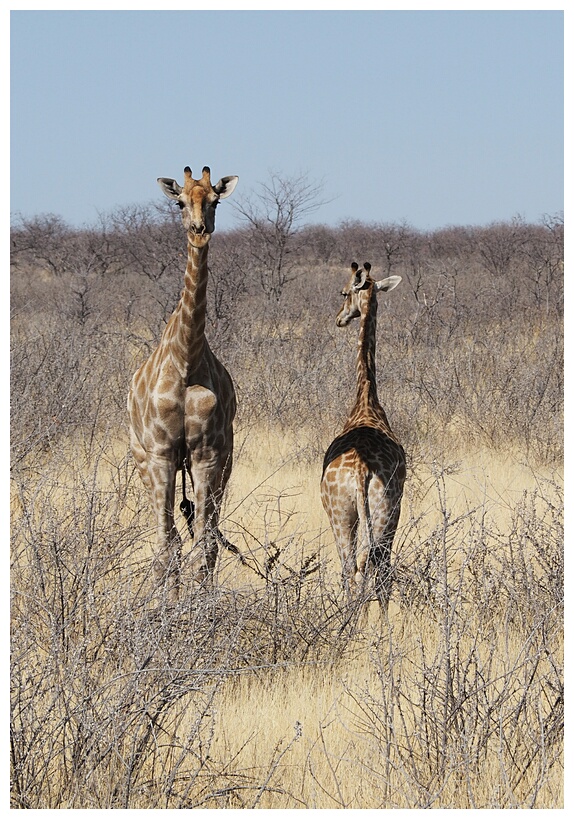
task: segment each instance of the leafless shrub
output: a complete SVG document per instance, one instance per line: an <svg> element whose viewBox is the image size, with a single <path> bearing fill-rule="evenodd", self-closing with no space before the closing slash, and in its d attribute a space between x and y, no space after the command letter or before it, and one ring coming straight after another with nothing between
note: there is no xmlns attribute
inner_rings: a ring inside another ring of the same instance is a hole
<svg viewBox="0 0 574 819"><path fill-rule="evenodd" d="M422 514L404 522L395 544L393 598L402 615L372 638L348 615L338 580L315 535L299 530L246 535L242 556L222 555L215 589L186 589L176 608L150 610L151 567L146 498L125 452L125 397L132 372L154 345L182 290L185 256L180 227L170 213L135 207L102 219L97 229L71 230L56 217L17 221L13 228L11 387L11 739L12 805L20 808L265 807L315 806L289 784L284 761L301 743L297 727L258 768L213 754L216 708L234 680L301 666L340 668L369 642L377 684L348 683L353 728L348 757L365 741L373 751L368 776L380 807L427 807L452 805L454 793L466 807L547 807L548 783L562 764L563 674L561 643L563 592L563 508L559 483L542 482L507 510L508 525L497 524L486 501L454 514L443 486L452 466L435 469L438 521L430 527ZM327 444L344 420L354 391L356 335L334 327L343 268L370 258L375 274L399 273L405 285L390 305L380 304L377 357L379 395L409 455L409 485L415 490L420 465L453 461L452 451L485 446L560 471L563 455L562 220L548 217L541 225L511 224L420 233L406 225L307 226L293 218L278 228L253 222L227 234L215 234L211 256L208 333L215 350L234 376L239 398L238 424L244 432L266 425L298 434L298 460L319 464ZM355 806L324 728L307 759L305 771L329 806ZM281 216L283 186L267 186L267 205ZM318 191L301 186L298 216ZM486 800L479 781L491 773L497 785ZM315 767L315 752L327 759L327 779ZM409 622L420 628L406 650Z"/></svg>
<svg viewBox="0 0 574 819"><path fill-rule="evenodd" d="M289 177L271 171L268 182L260 183L257 192L243 197L234 207L246 226L253 266L258 272L261 289L268 299L279 300L286 285L295 278L294 269L297 263L297 251L301 235L299 229L304 218L319 209L322 184L310 181L306 175L300 174Z"/></svg>
<svg viewBox="0 0 574 819"><path fill-rule="evenodd" d="M11 756L15 807L130 807L136 804L152 807L183 807L216 800L217 783L224 774L209 756L213 722L213 701L221 684L237 673L323 658L342 651L351 636L335 593L328 590L318 555L289 559L289 543L281 548L269 544L266 562L253 563L255 584L241 590L190 588L176 607L150 610L150 562L141 551L147 535L139 523L145 501L128 460L114 461L107 446L96 446L63 460L56 458L41 479L21 473L13 488L14 505L19 508L12 530L12 649ZM264 780L251 779L254 805L271 776ZM268 772L278 765L279 754Z"/></svg>
<svg viewBox="0 0 574 819"><path fill-rule="evenodd" d="M223 578L214 589L189 588L175 607L150 609L151 563L143 547L150 534L141 528L145 498L127 457L114 458L109 443L96 443L53 458L41 477L20 472L13 484L11 757L14 807L139 807L256 806L264 793L297 805L297 794L291 792L280 764L289 743L277 746L266 767L229 770L227 761L211 754L217 700L234 677L305 664L335 666L349 661L362 639L335 585L326 577L324 559L305 542L305 533L278 542L266 537L258 551L243 552L250 582L236 588ZM380 687L348 683L352 729L379 749L369 777L380 791L380 804L399 807L444 806L449 789L463 789L468 807L537 807L544 784L561 760L563 697L561 638L563 595L563 513L558 485L543 483L511 510L511 527L502 531L490 517L488 502L453 515L444 486L445 477L456 468L436 467L434 480L441 517L429 534L423 517L405 523L398 539L394 570L394 598L402 607L406 629L411 616L422 625L416 651L405 654L399 623L382 628L372 647L372 659ZM479 781L494 760L504 786L486 805ZM336 803L348 804L332 759L332 781L319 783Z"/></svg>
<svg viewBox="0 0 574 819"><path fill-rule="evenodd" d="M559 511L561 491L557 485L543 487L523 499L515 513L508 533L491 529L487 504L454 517L448 506L444 486L445 470L438 468L435 475L442 520L422 544L416 540L421 521L412 521L400 547L395 570L398 595L428 623L426 638L420 639L416 651L405 655L400 634L390 632L379 640L373 655L381 687L350 690L354 704L352 715L358 731L374 740L381 754L375 768L385 806L420 808L445 806L445 793L458 792L457 806L472 808L536 807L550 767L561 764L564 707L563 668L561 658L563 598L563 519ZM485 805L481 780L493 764L503 784Z"/></svg>

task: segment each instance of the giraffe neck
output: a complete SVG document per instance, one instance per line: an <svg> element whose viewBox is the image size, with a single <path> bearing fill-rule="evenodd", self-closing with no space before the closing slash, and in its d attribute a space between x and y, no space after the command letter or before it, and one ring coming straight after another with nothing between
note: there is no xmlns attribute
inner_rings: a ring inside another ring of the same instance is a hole
<svg viewBox="0 0 574 819"><path fill-rule="evenodd" d="M376 331L377 297L373 287L367 296L368 300L365 308L362 312L359 332L357 362L357 383L356 402L342 431L347 431L356 427L364 425L382 427L390 434L390 427L385 413L379 402L377 393L375 360L376 344Z"/></svg>
<svg viewBox="0 0 574 819"><path fill-rule="evenodd" d="M370 406L378 406L378 400L376 380L376 366L375 362L376 342L377 310L377 298L373 287L369 290L367 307L362 313L358 341L357 366L357 406L362 405L366 408Z"/></svg>
<svg viewBox="0 0 574 819"><path fill-rule="evenodd" d="M377 295L375 290L372 286L367 297L367 303L361 313L361 323L359 329L359 342L357 356L357 398L343 429L343 433L361 426L373 427L381 430L388 436L396 440L391 429L386 413L380 404L377 392L377 374L375 366L375 356L377 325Z"/></svg>
<svg viewBox="0 0 574 819"><path fill-rule="evenodd" d="M184 287L179 303L176 309L174 326L171 338L171 352L181 372L189 372L199 365L204 352L208 271L207 261L208 255L208 245L198 249L188 241L188 259L185 272Z"/></svg>

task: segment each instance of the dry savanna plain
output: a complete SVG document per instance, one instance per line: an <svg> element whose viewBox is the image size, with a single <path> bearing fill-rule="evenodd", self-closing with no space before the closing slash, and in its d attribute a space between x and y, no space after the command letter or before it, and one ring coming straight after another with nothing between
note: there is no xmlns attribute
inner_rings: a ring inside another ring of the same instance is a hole
<svg viewBox="0 0 574 819"><path fill-rule="evenodd" d="M211 241L207 337L234 379L238 401L233 472L222 505L221 529L241 553L221 552L212 589L197 589L185 572L189 541L181 516L177 522L184 541L183 586L178 604L151 607L154 527L150 505L128 450L125 402L131 375L156 344L182 289L186 241L177 215L167 208L137 207L113 213L93 228L75 231L53 216L18 222L12 229L11 318L11 806L15 808L245 808L273 809L461 808L563 808L563 222L558 218L420 233L405 224L267 227L254 220L236 231L216 233ZM401 286L379 298L376 359L379 397L407 453L408 469L401 515L392 555L392 596L386 618L372 601L363 617L348 608L340 583L340 564L319 492L323 453L342 425L354 400L357 324L338 329L334 323L349 265L370 260L375 278L401 274Z"/></svg>

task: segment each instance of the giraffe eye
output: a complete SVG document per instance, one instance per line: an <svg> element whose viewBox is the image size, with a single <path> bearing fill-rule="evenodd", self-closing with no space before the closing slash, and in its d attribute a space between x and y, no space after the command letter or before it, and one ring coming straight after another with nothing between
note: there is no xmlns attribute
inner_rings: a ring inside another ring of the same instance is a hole
<svg viewBox="0 0 574 819"><path fill-rule="evenodd" d="M179 201L178 200L177 204L180 210L183 210L185 206L183 202Z"/></svg>

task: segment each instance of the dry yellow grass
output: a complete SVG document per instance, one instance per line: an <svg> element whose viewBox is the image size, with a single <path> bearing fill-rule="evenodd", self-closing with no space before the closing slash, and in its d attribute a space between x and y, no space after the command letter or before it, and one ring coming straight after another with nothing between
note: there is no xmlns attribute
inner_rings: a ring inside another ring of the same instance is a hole
<svg viewBox="0 0 574 819"><path fill-rule="evenodd" d="M548 512L542 499L561 492L561 474L526 466L517 453L503 456L487 449L461 454L456 465L413 464L407 483L395 552L402 592L394 594L387 621L381 625L375 603L363 628L344 640L339 654L312 654L304 661L282 654L277 662L245 663L244 656L258 656L257 647L239 652L231 667L221 667L208 706L191 694L175 700L177 708L141 763L141 777L147 784L124 797L130 807L170 806L283 808L560 807L563 802L562 766L554 743L549 759L528 756L544 732L554 730L547 681L563 663L563 639L556 629L532 648L518 617L509 613L479 581L480 600L462 599L462 574L472 570L477 548L483 565L503 573L506 548L504 537L516 524L516 511L525 496L532 497L539 524ZM339 563L319 495L320 461L302 456L310 439L265 428L238 433L234 469L223 508L222 528L248 558L262 566L272 543L280 548L280 565L296 569L309 554L318 553L324 569L318 593L339 594ZM126 530L137 520L140 538L131 553L134 567L149 564L153 545L151 513L130 462L125 460L125 439L85 452L79 447L53 464L51 477L40 477L25 503L32 524L41 525L46 506L63 513L81 486L88 500L98 496L105 520L116 516ZM121 564L106 573L97 613L88 607L76 624L70 602L67 651L81 652L103 628L115 633L114 619L129 587L129 567ZM265 581L227 552L220 558L216 584L227 593L266 593ZM93 793L85 787L66 805L117 804L116 790L92 778ZM100 678L94 690L123 702L125 685L135 685L134 713L140 715L137 685L124 670L120 677ZM151 664L158 665L158 692L174 674L163 648ZM48 630L34 660L40 675L55 650ZM431 555L438 567L430 570L430 596L422 600L419 591L427 579L419 566ZM118 739L117 760L130 756L139 717L132 716L134 738ZM80 691L70 692L66 712L85 711ZM442 576L437 548L444 533L449 565ZM216 626L220 641L238 625L229 620ZM32 566L25 550L17 568L23 578ZM116 765L105 774L114 782L124 776L124 767ZM533 735L512 728L521 713ZM125 480L133 488L124 505L118 490ZM256 626L241 640L266 640ZM193 638L180 620L182 639ZM20 501L13 503L14 520L19 518ZM50 688L37 702L51 702ZM411 588L420 596L400 598ZM131 629L143 616L134 611Z"/></svg>
<svg viewBox="0 0 574 819"><path fill-rule="evenodd" d="M413 698L412 713L404 718L405 737L392 738L408 744L408 723L416 736L424 705L416 701L424 654L431 656L439 654L444 625L440 617L426 619L392 601L383 637L375 605L371 607L369 624L344 661L335 664L287 667L249 673L228 682L218 693L211 756L220 760L232 760L226 768L231 784L249 776L269 781L264 794L249 785L231 787L226 806L334 808L413 807L410 776L400 760L385 759L374 705L363 695L380 693L387 667L389 685L395 673L401 673L406 699ZM239 453L226 502L224 520L228 533L243 533L242 547L257 553L266 539L306 549L319 549L328 558L335 583L339 569L330 531L320 502L318 469L293 456L302 442L293 436L260 430L239 441ZM441 525L441 505L471 525L475 508L502 532L509 528L516 503L548 481L560 487L561 476L544 469L533 470L510 455L503 457L486 450L466 453L449 473L425 465L412 474L404 496L402 523L423 515L418 537ZM526 775L519 788L504 787L505 764L495 742L471 775L457 773L457 761L434 793L428 791L426 804L436 807L465 808L524 804L533 789L532 774ZM475 637L467 635L456 649L462 654L475 650L477 663L490 663L491 674L502 679L521 662L522 636L511 629L500 632L500 640L473 647ZM226 557L220 581L231 585L257 581L231 557ZM539 804L557 807L562 803L562 782L559 776L538 795ZM432 760L421 758L419 773L433 783ZM554 645L559 662L562 645Z"/></svg>
<svg viewBox="0 0 574 819"><path fill-rule="evenodd" d="M302 456L312 437L312 430L303 428L299 433L265 427L237 434L235 461L222 512L222 529L241 550L261 552L261 545L271 540L280 544L302 544L305 550L319 550L332 554L337 572L337 557L328 521L322 506L319 489L321 473L320 459L311 462ZM559 490L563 487L563 471L540 465L530 465L518 450L500 453L486 447L466 451L459 440L453 461L416 464L410 469L405 489L397 544L410 519L420 519L418 535L432 531L442 520L442 506L446 506L452 516L463 516L478 508L502 530L509 526L514 509L523 496L539 490L544 494L549 483Z"/></svg>
<svg viewBox="0 0 574 819"><path fill-rule="evenodd" d="M213 251L208 311L210 344L237 381L239 410L234 470L223 508L222 529L251 564L246 567L229 551L221 555L213 588L196 588L183 565L182 593L176 606L164 605L152 582L154 523L149 501L127 453L125 399L130 375L152 349L180 293L182 270L172 250L182 238L172 219L146 210L115 215L102 231L69 231L47 219L20 224L13 233L11 400L11 799L16 808L420 808L558 808L563 802L563 477L532 462L559 463L562 456L563 340L563 226L560 220L421 234L406 227L347 225L332 231L306 232L304 244L293 243L291 259L303 275L286 284L278 301L266 297L267 271L249 233L220 235ZM353 396L356 331L341 333L333 326L341 270L348 267L350 245L377 254L387 238L393 245L393 270L404 277L400 295L380 314L379 388L398 431L404 430L410 468L393 556L393 594L388 619L381 622L372 603L367 624L358 622L341 591L339 561L319 494L321 457ZM312 281L306 308L301 310L300 285ZM185 556L191 546L180 517Z"/></svg>
<svg viewBox="0 0 574 819"><path fill-rule="evenodd" d="M389 730L387 748L381 737L380 714L373 703L377 697L384 697L380 672L386 650L384 643L366 648L351 661L327 668L295 668L242 678L225 688L218 703L212 754L215 759L232 761L227 767L229 784L246 774L263 781L269 778L269 789L262 795L253 787L235 790L226 804L230 807L248 807L256 803L258 807L352 808L357 809L388 807L401 808L424 807L464 808L497 806L501 801L516 807L523 806L532 790L534 772L518 789L504 788L505 763L493 742L488 754L472 772L463 776L463 758L455 759L443 779L436 778L436 792L431 791L435 773L432 762L420 748L410 771L390 749L394 742L417 745L416 735L420 728L422 703L413 708L413 714L406 716L402 734ZM395 640L401 638L401 653L417 662L417 642L424 641L429 651L438 639L431 623L424 627L402 621L395 611ZM559 807L563 801L563 781L558 776L539 793L540 805ZM418 770L421 782L429 782L427 798L413 805L413 770Z"/></svg>

